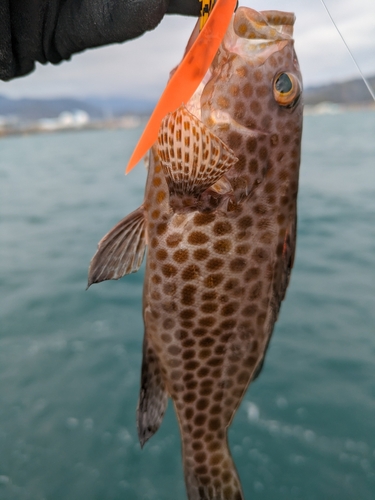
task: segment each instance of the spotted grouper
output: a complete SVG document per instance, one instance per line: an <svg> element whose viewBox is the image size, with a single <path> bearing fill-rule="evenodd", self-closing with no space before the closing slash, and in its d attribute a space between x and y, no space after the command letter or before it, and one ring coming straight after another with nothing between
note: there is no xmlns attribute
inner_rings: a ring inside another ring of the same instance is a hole
<svg viewBox="0 0 375 500"><path fill-rule="evenodd" d="M276 319L287 288L294 257L296 236L296 206L302 125L301 76L292 38L294 14L275 11L257 12L248 8L238 8L219 49L204 79L189 102L166 116L161 124L158 139L150 151L148 177L143 205L118 223L100 242L89 269L89 284L120 277L138 270L148 246L143 299L143 312L145 328L140 394L137 415L139 438L142 446L159 428L170 396L176 409L182 440L184 473L189 500L239 500L244 498L238 476L227 444L227 430L249 384L260 372Z"/></svg>

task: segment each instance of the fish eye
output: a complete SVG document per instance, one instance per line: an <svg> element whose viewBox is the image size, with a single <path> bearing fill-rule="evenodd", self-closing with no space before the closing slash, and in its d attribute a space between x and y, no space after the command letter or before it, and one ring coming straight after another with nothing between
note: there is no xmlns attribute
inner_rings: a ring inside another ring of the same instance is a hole
<svg viewBox="0 0 375 500"><path fill-rule="evenodd" d="M297 100L300 95L301 91L301 86L299 81L293 74L284 72L278 74L274 81L273 88L273 94L275 99L278 104L282 106L289 107L293 106Z"/></svg>

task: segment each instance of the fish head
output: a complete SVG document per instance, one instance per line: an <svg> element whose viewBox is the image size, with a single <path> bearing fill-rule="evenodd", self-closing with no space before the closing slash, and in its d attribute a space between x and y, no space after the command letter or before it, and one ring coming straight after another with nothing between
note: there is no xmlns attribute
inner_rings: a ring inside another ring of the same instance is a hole
<svg viewBox="0 0 375 500"><path fill-rule="evenodd" d="M294 14L275 11L266 11L258 12L249 8L239 8L234 16L215 59L210 68L201 98L202 113L203 119L207 119L207 115L214 110L226 112L239 123L249 128L261 127L266 130L269 128L265 116L270 113L275 113L281 108L292 110L299 104L302 91L302 79L298 62L294 49L293 26L295 19Z"/></svg>
<svg viewBox="0 0 375 500"><path fill-rule="evenodd" d="M252 174L253 180L259 183L270 166L280 163L280 159L292 154L295 160L295 169L298 173L303 108L302 99L302 79L294 45L293 34L294 14L276 11L266 11L258 12L249 8L242 7L237 9L219 50L201 87L191 101L189 109L199 117L207 126L231 148L238 159L236 166L228 173L228 177L234 178L240 174ZM258 168L248 172L250 158L258 163Z"/></svg>

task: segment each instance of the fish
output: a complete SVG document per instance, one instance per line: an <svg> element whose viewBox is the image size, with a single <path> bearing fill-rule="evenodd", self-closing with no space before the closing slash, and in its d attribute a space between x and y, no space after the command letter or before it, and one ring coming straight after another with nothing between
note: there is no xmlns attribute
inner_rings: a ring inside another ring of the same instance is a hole
<svg viewBox="0 0 375 500"><path fill-rule="evenodd" d="M227 431L249 385L260 373L293 267L296 242L297 200L303 113L302 80L293 40L294 14L280 11L258 11L240 6L234 14L220 46L207 72L192 97L162 119L157 140L150 149L148 171L143 204L120 222L103 237L90 264L88 285L111 279L118 279L139 269L147 250L143 298L144 337L139 401L137 411L138 436L142 447L160 427L169 399L173 401L180 429L185 482L188 500L243 500L244 496L237 471L228 446Z"/></svg>

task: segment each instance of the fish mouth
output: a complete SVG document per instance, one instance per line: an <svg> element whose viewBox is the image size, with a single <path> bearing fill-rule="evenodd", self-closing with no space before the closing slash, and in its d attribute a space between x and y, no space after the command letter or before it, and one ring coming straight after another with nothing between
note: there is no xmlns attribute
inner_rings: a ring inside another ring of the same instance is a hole
<svg viewBox="0 0 375 500"><path fill-rule="evenodd" d="M294 13L273 10L261 11L259 12L247 7L241 7L237 9L233 22L233 28L238 37L260 43L266 41L270 41L290 40L293 35L293 28L295 20Z"/></svg>
<svg viewBox="0 0 375 500"><path fill-rule="evenodd" d="M293 44L293 28L295 20L294 13L271 10L259 12L247 7L239 7L233 17L232 22L223 41L223 44L229 52L236 53L245 59L250 66L256 66L264 63L266 59L276 52L281 51L287 44Z"/></svg>

